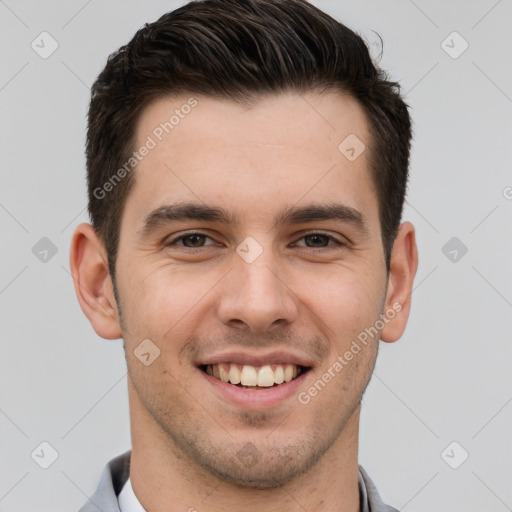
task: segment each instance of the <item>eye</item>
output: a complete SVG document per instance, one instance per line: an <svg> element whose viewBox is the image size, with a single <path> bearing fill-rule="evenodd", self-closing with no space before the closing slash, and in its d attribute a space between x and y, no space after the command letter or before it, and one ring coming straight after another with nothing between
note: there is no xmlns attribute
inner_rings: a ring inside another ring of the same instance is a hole
<svg viewBox="0 0 512 512"><path fill-rule="evenodd" d="M214 244L212 238L201 232L190 232L174 238L164 244L167 247L176 246L176 247L192 249L200 249ZM328 234L319 232L314 232L303 235L299 240L304 240L305 244L295 243L296 246L316 249L340 247L347 245L340 240ZM209 240L213 243L206 243L206 240Z"/></svg>
<svg viewBox="0 0 512 512"><path fill-rule="evenodd" d="M165 243L165 247L176 245L180 247L186 247L192 249L199 248L203 247L207 245L213 245L211 244L204 244L205 239L213 240L210 237L200 232L191 232L175 238Z"/></svg>
<svg viewBox="0 0 512 512"><path fill-rule="evenodd" d="M316 233L310 233L303 236L300 240L304 240L306 243L306 245L300 245L301 247L320 248L329 247L333 245L344 246L345 244L339 240L330 235L323 233L318 232ZM329 244L330 241L334 242L333 244ZM308 243L313 244L308 246Z"/></svg>

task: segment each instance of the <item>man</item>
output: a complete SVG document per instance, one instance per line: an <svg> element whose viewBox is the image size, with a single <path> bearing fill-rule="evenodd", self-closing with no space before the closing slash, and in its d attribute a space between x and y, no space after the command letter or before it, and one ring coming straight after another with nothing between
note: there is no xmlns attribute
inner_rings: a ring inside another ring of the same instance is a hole
<svg viewBox="0 0 512 512"><path fill-rule="evenodd" d="M87 156L89 207L92 223L78 226L73 237L70 260L79 303L98 335L107 339L123 338L127 363L132 450L108 463L96 492L80 511L303 511L378 512L396 510L385 505L364 469L358 466L358 429L361 401L374 367L380 341L395 342L405 330L418 258L413 225L400 222L408 174L411 128L407 106L400 97L398 86L373 64L362 38L304 0L207 0L192 2L141 28L128 44L112 55L93 87L88 121Z"/></svg>

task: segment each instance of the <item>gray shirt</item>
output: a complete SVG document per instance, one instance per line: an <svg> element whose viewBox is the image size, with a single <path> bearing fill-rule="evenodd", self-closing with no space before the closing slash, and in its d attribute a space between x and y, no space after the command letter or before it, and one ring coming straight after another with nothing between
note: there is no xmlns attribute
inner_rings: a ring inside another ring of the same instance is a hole
<svg viewBox="0 0 512 512"><path fill-rule="evenodd" d="M82 507L78 512L121 512L118 503L118 496L129 477L130 460L131 450L130 450L110 461L103 471L97 490ZM363 468L359 465L358 479L360 499L360 512L398 512L397 510L383 503L375 486Z"/></svg>

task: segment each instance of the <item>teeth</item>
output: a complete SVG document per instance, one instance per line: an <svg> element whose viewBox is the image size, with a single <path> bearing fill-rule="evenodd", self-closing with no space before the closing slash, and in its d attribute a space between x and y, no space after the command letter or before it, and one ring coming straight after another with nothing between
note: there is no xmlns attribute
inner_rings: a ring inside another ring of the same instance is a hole
<svg viewBox="0 0 512 512"><path fill-rule="evenodd" d="M240 384L244 386L261 387L271 387L275 384L281 384L284 382L289 382L298 376L299 372L299 368L295 365L275 365L274 368L270 365L264 365L260 367L256 367L249 365L227 364L206 365L206 373L226 383L230 382L235 385Z"/></svg>
<svg viewBox="0 0 512 512"><path fill-rule="evenodd" d="M241 384L245 386L256 386L257 384L258 379L256 370L253 366L244 365L241 374Z"/></svg>
<svg viewBox="0 0 512 512"><path fill-rule="evenodd" d="M277 366L275 371L274 374L274 382L277 384L282 384L284 381L284 371L282 366L280 365L278 366Z"/></svg>
<svg viewBox="0 0 512 512"><path fill-rule="evenodd" d="M239 384L241 381L241 373L237 365L231 364L230 366L229 377L229 381L233 384Z"/></svg>
<svg viewBox="0 0 512 512"><path fill-rule="evenodd" d="M290 382L293 378L294 367L291 365L287 365L284 371L284 378L285 382Z"/></svg>
<svg viewBox="0 0 512 512"><path fill-rule="evenodd" d="M262 366L258 372L258 376L257 385L261 387L270 387L274 385L274 373L271 367L267 365Z"/></svg>
<svg viewBox="0 0 512 512"><path fill-rule="evenodd" d="M224 365L220 365L219 368L220 380L227 383L229 380L229 375L228 373L223 366Z"/></svg>

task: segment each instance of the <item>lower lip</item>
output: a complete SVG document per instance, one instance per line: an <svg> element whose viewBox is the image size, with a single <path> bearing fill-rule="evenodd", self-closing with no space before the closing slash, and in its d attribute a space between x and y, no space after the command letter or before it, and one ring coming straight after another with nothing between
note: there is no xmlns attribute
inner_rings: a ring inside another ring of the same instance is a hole
<svg viewBox="0 0 512 512"><path fill-rule="evenodd" d="M252 410L275 407L281 404L292 396L297 396L299 389L303 383L304 379L310 370L303 373L293 380L273 387L256 389L245 389L229 383L226 383L210 375L198 368L198 371L215 392L223 401L227 401L244 408Z"/></svg>

